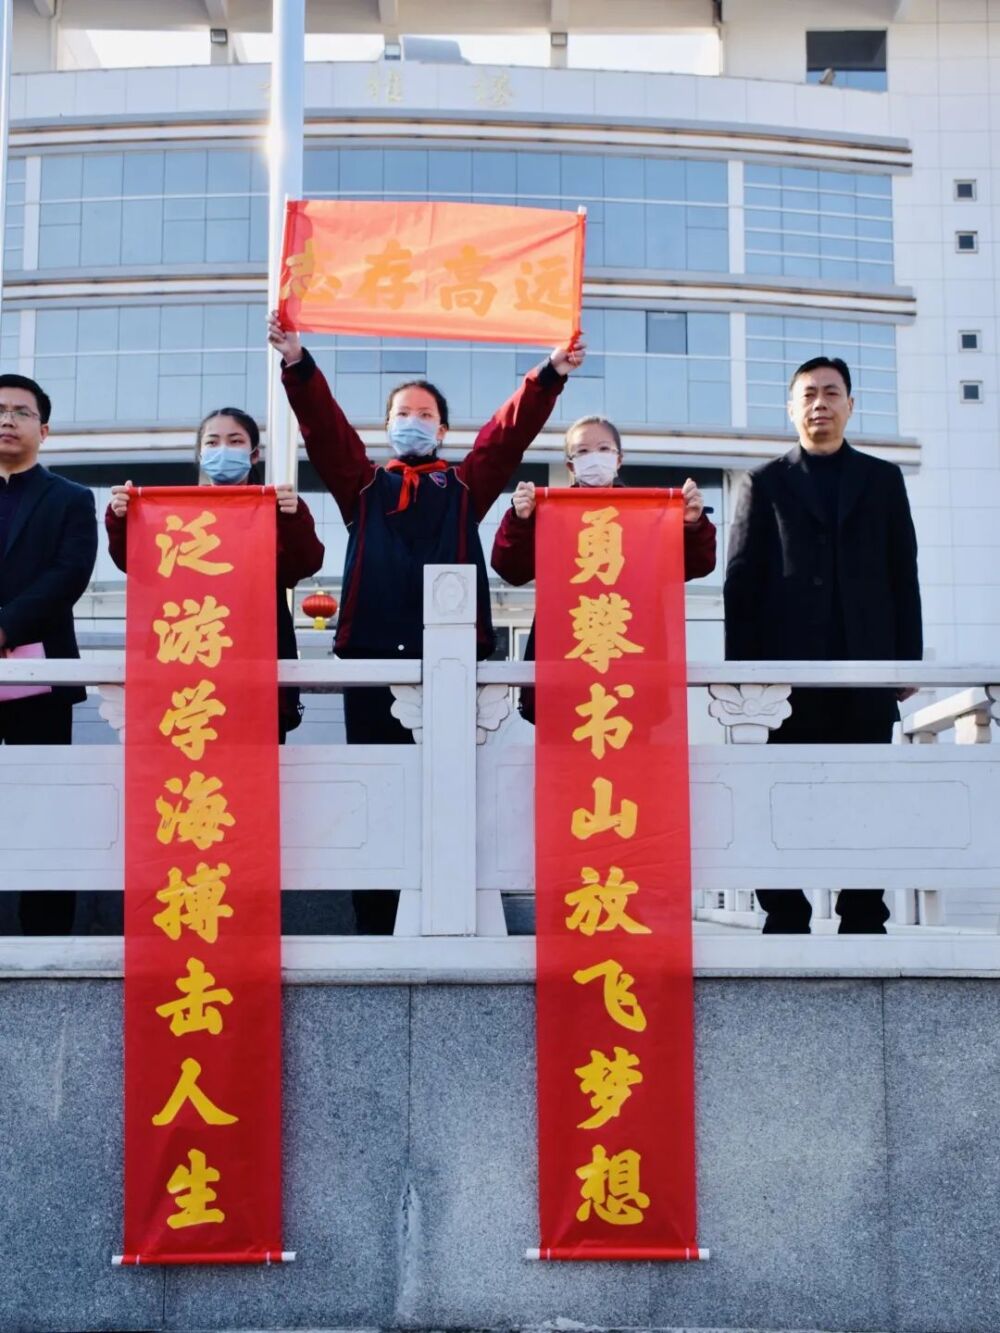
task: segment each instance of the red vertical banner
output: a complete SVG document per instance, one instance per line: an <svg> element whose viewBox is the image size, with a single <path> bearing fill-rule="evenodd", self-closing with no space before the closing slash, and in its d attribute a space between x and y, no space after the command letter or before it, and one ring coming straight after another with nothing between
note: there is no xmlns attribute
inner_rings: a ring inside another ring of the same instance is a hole
<svg viewBox="0 0 1000 1333"><path fill-rule="evenodd" d="M680 491L572 488L540 492L537 535L536 696L536 880L538 1097L541 1257L552 1259L695 1259L701 1257L696 1236L692 943L682 519Z"/></svg>
<svg viewBox="0 0 1000 1333"><path fill-rule="evenodd" d="M141 489L129 505L126 654L125 809L125 1263L261 1262L281 1259L280 1088L281 1081L280 882L275 585L275 506L272 491L257 487Z"/></svg>

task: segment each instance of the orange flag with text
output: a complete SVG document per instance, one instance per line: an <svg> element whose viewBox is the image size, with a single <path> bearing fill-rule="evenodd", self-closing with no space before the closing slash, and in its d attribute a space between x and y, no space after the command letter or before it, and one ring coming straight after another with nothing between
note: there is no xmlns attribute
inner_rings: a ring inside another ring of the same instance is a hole
<svg viewBox="0 0 1000 1333"><path fill-rule="evenodd" d="M580 331L585 225L583 213L504 206L417 202L294 201L287 204L278 314L285 329L557 346L569 344Z"/></svg>

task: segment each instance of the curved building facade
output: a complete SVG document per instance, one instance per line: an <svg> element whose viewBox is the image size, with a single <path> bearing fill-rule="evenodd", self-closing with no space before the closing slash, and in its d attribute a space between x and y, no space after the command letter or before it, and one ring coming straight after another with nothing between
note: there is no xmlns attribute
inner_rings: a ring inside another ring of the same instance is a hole
<svg viewBox="0 0 1000 1333"><path fill-rule="evenodd" d="M606 413L623 430L629 479L654 485L698 477L724 536L733 477L790 446L784 390L793 366L818 352L845 357L856 379L852 440L907 470L921 544L930 652L939 657L984 658L996 653L987 553L994 545L987 513L1000 494L1000 463L992 433L993 291L985 214L991 165L976 137L944 133L949 116L974 113L983 23L918 23L920 7L870 6L862 27L888 31L886 72L860 88L808 84L809 22L820 23L821 7L805 5L775 30L762 27L762 5L724 5L721 38L725 75L710 77L392 61L306 65L305 193L310 197L467 200L588 210L585 328L591 353L526 462L525 477L562 481L561 432L579 414ZM269 67L231 64L199 67L22 73L13 78L2 335L2 361L40 379L56 403L49 457L102 493L114 480L161 481L191 456L194 425L207 410L232 403L264 416L267 175L264 143ZM318 336L308 339L345 409L376 454L385 447L382 420L387 390L402 377L424 375L443 386L452 407L451 453L457 456L539 353L531 348ZM688 591L693 656L721 653L721 568ZM322 581L337 588L346 536L331 501L313 497L328 553ZM97 620L120 618L122 589L115 569L102 557L89 610ZM944 97L941 80L959 73L937 57L945 38L972 62L971 91ZM498 622L517 629L530 621L530 594L496 588ZM934 97L916 84L920 65L934 68ZM972 200L957 200L958 178L972 181ZM484 525L487 548L502 503ZM958 241L962 215L973 241ZM317 486L306 466L303 489Z"/></svg>

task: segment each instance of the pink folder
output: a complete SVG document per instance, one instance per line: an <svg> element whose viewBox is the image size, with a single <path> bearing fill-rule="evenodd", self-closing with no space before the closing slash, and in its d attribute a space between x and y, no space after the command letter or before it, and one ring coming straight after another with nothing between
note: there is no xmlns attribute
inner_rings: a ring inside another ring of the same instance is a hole
<svg viewBox="0 0 1000 1333"><path fill-rule="evenodd" d="M51 692L51 686L23 684L19 685L6 685L0 684L0 702L6 702ZM44 659L45 655L43 645L39 643L32 643L19 646L15 648L6 650L3 656L7 659Z"/></svg>

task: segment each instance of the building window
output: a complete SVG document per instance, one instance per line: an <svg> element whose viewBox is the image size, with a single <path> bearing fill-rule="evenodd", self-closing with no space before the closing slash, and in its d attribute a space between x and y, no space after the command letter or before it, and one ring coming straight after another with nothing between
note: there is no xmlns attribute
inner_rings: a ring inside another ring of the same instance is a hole
<svg viewBox="0 0 1000 1333"><path fill-rule="evenodd" d="M746 267L748 273L850 281L887 286L893 283L892 183L888 175L748 164L745 170L744 200Z"/></svg>
<svg viewBox="0 0 1000 1333"><path fill-rule="evenodd" d="M961 331L959 334L959 343L961 351L978 351L982 348L980 340L981 336L979 331Z"/></svg>
<svg viewBox="0 0 1000 1333"><path fill-rule="evenodd" d="M882 30L844 30L806 32L807 82L872 91L885 91L887 87L886 60L886 32Z"/></svg>
<svg viewBox="0 0 1000 1333"><path fill-rule="evenodd" d="M961 384L961 401L968 403L978 403L982 401L982 381L963 381Z"/></svg>
<svg viewBox="0 0 1000 1333"><path fill-rule="evenodd" d="M747 315L746 329L748 426L753 430L782 435L791 431L786 408L789 378L799 365L819 354L846 360L852 375L854 411L848 426L848 437L894 437L898 433L895 334L894 325L845 320Z"/></svg>
<svg viewBox="0 0 1000 1333"><path fill-rule="evenodd" d="M968 201L975 201L977 197L977 183L975 179L954 180L954 197L957 200Z"/></svg>
<svg viewBox="0 0 1000 1333"><path fill-rule="evenodd" d="M978 251L978 233L974 231L960 231L956 233L956 250L961 253L973 253Z"/></svg>

